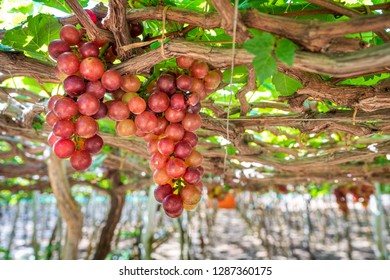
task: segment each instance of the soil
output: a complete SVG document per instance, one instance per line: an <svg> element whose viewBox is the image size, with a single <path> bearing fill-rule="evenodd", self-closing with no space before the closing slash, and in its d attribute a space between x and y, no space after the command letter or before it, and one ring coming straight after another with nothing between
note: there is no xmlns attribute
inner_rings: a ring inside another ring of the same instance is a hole
<svg viewBox="0 0 390 280"><path fill-rule="evenodd" d="M239 260L268 259L267 253L261 240L253 230L249 228L241 216L238 210L232 209L219 209L217 213L216 222L212 230L212 236L207 245L205 255L206 259ZM312 247L311 249L315 259L328 259L335 260L348 259L347 249L348 245L346 240L341 240L338 243L332 242L331 238L336 236L336 233L329 233L329 236L325 243L319 242L311 243ZM352 233L352 259L376 259L375 254L372 248L373 244L372 239L357 233ZM180 259L180 251L179 234L175 233L169 240L159 247L153 255L154 259L162 260L167 259ZM305 247L303 235L296 232L291 238L293 241L293 249L292 256L288 257L280 249L271 259L311 259L310 255ZM204 259L198 242L194 242L195 251L194 259ZM191 236L194 241L200 238L198 232L191 232ZM275 230L272 235L277 235L277 230ZM388 244L388 250L390 250L390 244Z"/></svg>

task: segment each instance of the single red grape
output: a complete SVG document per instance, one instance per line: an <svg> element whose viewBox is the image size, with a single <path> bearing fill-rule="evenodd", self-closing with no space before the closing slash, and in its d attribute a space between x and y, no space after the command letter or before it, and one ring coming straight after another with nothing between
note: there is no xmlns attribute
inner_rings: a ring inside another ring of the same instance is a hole
<svg viewBox="0 0 390 280"><path fill-rule="evenodd" d="M84 150L79 150L81 151L75 151L71 157L70 156L70 161L71 165L75 170L82 171L87 169L91 166L92 160L91 155L88 151Z"/></svg>
<svg viewBox="0 0 390 280"><path fill-rule="evenodd" d="M72 140L68 139L61 139L54 143L53 150L57 157L62 158L60 159L68 158L74 153L76 148L75 144Z"/></svg>

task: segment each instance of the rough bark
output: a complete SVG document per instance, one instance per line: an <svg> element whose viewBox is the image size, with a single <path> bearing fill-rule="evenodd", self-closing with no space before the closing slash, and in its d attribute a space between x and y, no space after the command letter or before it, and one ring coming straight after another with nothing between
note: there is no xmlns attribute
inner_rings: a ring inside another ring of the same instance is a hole
<svg viewBox="0 0 390 280"><path fill-rule="evenodd" d="M118 58L122 60L128 59L132 53L130 52L125 52L120 48L123 46L131 43L130 33L128 24L126 20L126 9L127 1L121 0L110 0L109 3L107 16L102 21L103 25L113 33L116 45L117 45Z"/></svg>
<svg viewBox="0 0 390 280"><path fill-rule="evenodd" d="M349 34L365 32L385 28L390 25L390 15L370 15L353 18L347 21L327 22L296 20L261 13L253 9L247 11L243 17L243 21L247 26L275 34L287 38L296 42L308 50L316 52L321 51L329 45L332 39L340 37Z"/></svg>
<svg viewBox="0 0 390 280"><path fill-rule="evenodd" d="M113 41L113 37L111 33L105 30L98 28L93 22L81 5L77 0L65 0L66 2L75 14L78 20L79 21L75 23L80 23L87 31L88 36L92 41L96 39L97 38L104 39L109 41Z"/></svg>
<svg viewBox="0 0 390 280"><path fill-rule="evenodd" d="M348 172L348 161L372 161L374 157L390 152L385 146L379 146L379 153L354 149L337 152L327 150L323 156L299 159L297 149L288 149L283 147L269 146L249 140L244 132L247 128L274 129L278 126L288 126L297 128L306 133L317 133L325 131L336 131L361 136L369 136L376 133L386 133L390 131L388 120L389 99L387 94L390 87L384 83L374 87L338 85L333 80L323 81L317 73L342 78L388 72L390 65L390 46L386 44L361 50L360 40L351 40L341 37L346 34L380 29L389 25L389 14L363 16L333 7L333 11L351 16L353 19L341 22L329 23L311 22L266 14L253 10L242 13L239 18L238 34L240 42L247 38L246 27L253 27L294 40L304 48L313 51L325 51L334 50L341 46L342 51L357 50L350 53L341 55L298 51L294 62L291 68L279 63L278 70L300 81L305 87L288 99L290 105L278 103L278 105L267 104L275 108L298 113L294 114L250 118L244 116L254 108L260 108L266 104L248 104L245 99L245 94L256 86L252 68L249 72L248 85L236 94L242 105L240 108L232 108L243 115L239 120L231 119L229 124L234 139L233 143L238 149L238 154L232 155L232 159L252 161L274 167L287 173L289 178L303 180L304 176L311 178L320 169L328 173L319 179L343 178L338 169ZM231 66L231 49L218 48L180 39L173 39L164 45L164 53L159 49L150 51L130 59L114 67L122 73L149 73L151 67L169 57L184 55L203 60L218 68L227 69ZM172 7L165 9L167 19L202 27L208 29L222 27L231 35L232 27L231 15L233 7L229 1L213 1L219 13L204 13L184 10ZM24 139L46 142L47 126L40 134L31 129L32 119L42 111L42 107L30 110L31 114L26 118L18 118L26 108L19 104L10 102L0 117L0 125L2 132L13 135L19 135ZM7 62L1 66L1 71L6 74L2 78L20 75L33 76L41 82L46 81L59 82L54 74L54 67L26 58L19 54L0 52L0 56ZM212 132L222 136L226 135L226 114L225 109L205 102L204 106L216 112L217 118L204 116L202 135ZM137 140L122 138L103 133L106 144L137 154L142 158L148 158L144 143ZM329 100L337 104L357 109L357 115L352 111L329 112L325 114L313 113L302 105L307 98L318 100ZM219 173L224 156L224 150L204 142L199 145L205 149L205 166L209 172ZM163 19L164 7L160 7L137 10L127 12L127 21L141 21L147 19ZM67 2L75 12L80 22L85 25L92 38L101 32L88 18L77 1L69 0ZM108 21L114 18L115 11L111 8L111 13L106 19L114 34L107 37L119 39L124 46L128 37L125 20L116 23ZM142 171L146 165L122 159L110 154L104 162L112 167L120 167L126 170ZM236 49L235 64L250 66L254 56L243 49ZM273 152L282 152L296 157L286 164L272 157ZM376 179L387 180L386 170L380 170L370 164L368 168ZM8 102L8 92L0 91L0 101ZM122 16L124 2L119 1L109 1L116 7L122 5L120 12ZM32 175L31 165L19 169ZM107 8L100 16L107 17ZM240 168L233 163L229 162L229 166ZM6 171L16 175L15 170ZM273 180L281 175L275 173ZM351 43L351 46L343 47L346 43ZM10 156L13 152L1 156ZM369 124L365 121L376 121ZM362 174L359 178L364 179Z"/></svg>
<svg viewBox="0 0 390 280"><path fill-rule="evenodd" d="M229 35L233 36L233 31L234 27L235 19L234 7L229 0L210 0L211 3L217 11L221 18L221 26ZM237 28L236 37L236 43L242 43L251 37L249 32L248 32L246 27L241 20L240 14L238 14L236 24Z"/></svg>
<svg viewBox="0 0 390 280"><path fill-rule="evenodd" d="M283 64L279 64L279 69L293 69L337 77L345 78L380 73L384 73L388 72L387 68L390 67L390 48L389 44L385 44L354 52L338 55L315 53L297 51L293 65L289 67ZM231 49L226 48L216 48L211 46L203 45L181 39L173 39L164 46L165 56L170 58L185 55L195 59L206 61L216 68L227 69L231 66ZM136 74L145 73L149 73L152 66L164 60L160 48L135 57L113 67L121 73L131 73ZM244 65L248 66L252 64L254 56L243 49L236 49L235 62L236 66Z"/></svg>
<svg viewBox="0 0 390 280"><path fill-rule="evenodd" d="M0 67L0 71L3 75L0 79L3 80L7 78L21 76L27 76L32 77L36 79L40 82L49 82L58 83L58 79L55 75L54 70L54 66L40 62L36 60L26 57L20 53L8 52L0 51L0 59L2 63Z"/></svg>
<svg viewBox="0 0 390 280"><path fill-rule="evenodd" d="M189 11L185 9L173 7L170 7L169 18L167 19L185 23L186 20L199 20L197 25L207 29L205 26L210 26L209 29L219 27L221 20L216 14L215 12L205 13L207 14L194 11ZM129 22L138 22L150 19L162 19L162 14L163 6L158 6L156 7L150 7L134 10L129 10L126 15ZM286 17L293 17L328 14L338 15L347 14L343 12L329 9L304 9L306 10L277 13L273 13L273 11L263 11L277 16ZM381 3L383 4L367 5L354 7L354 10L358 12L362 15L369 14L370 11L379 10L385 11L390 9L390 3ZM93 8L92 9L99 18L104 18L107 14L107 7L100 3ZM73 15L59 19L62 24L77 24L78 22L77 17ZM0 39L2 34L0 30ZM205 17L208 20L204 20ZM199 19L203 18L203 20Z"/></svg>
<svg viewBox="0 0 390 280"><path fill-rule="evenodd" d="M341 11L336 11L335 9L329 10L331 9L309 9L311 10L306 10L287 12L279 14L278 13L279 16L290 17L306 16L311 15L332 14L338 16L336 15L341 15L345 14L345 13ZM369 14L371 10L372 11L377 10L381 10L385 11L390 9L390 3L385 3L381 4L377 4L369 6L366 5L362 6L354 7L353 11L354 10L361 13L362 14ZM322 0L318 0L316 1L320 1Z"/></svg>
<svg viewBox="0 0 390 280"><path fill-rule="evenodd" d="M359 12L353 9L340 4L341 3L334 2L330 0L322 1L324 0L310 0L308 1L318 6L323 7L329 10L336 12L341 15L345 15L352 18L360 17L362 14ZM380 38L386 42L390 41L390 37L387 33L386 30L377 30L376 32Z"/></svg>
<svg viewBox="0 0 390 280"><path fill-rule="evenodd" d="M298 94L304 94L313 98L318 101L327 100L331 101L340 106L347 106L351 108L356 108L363 111L368 112L372 112L384 109L390 108L390 95L386 92L378 92L374 87L366 86L357 86L353 87L347 86L338 86L330 85L326 83L321 83L323 84L312 85L306 88L296 90Z"/></svg>
<svg viewBox="0 0 390 280"><path fill-rule="evenodd" d="M257 87L256 80L256 74L254 70L254 67L250 66L249 68L248 66L248 79L246 85L236 92L236 97L239 101L241 105L240 108L240 115L243 116L247 115L250 112L251 108L246 98L246 94L251 91L255 91Z"/></svg>
<svg viewBox="0 0 390 280"><path fill-rule="evenodd" d="M246 25L242 25L238 28L244 31L246 27L254 28L281 36L293 40L307 49L313 51L321 51L328 48L334 38L338 38L348 34L370 31L388 27L390 18L389 15L362 15L347 21L330 23L317 22L298 19L293 19L277 15L271 15L252 9L241 13L242 22ZM201 27L205 29L210 29L227 27L228 33L231 25L226 22L227 16L231 14L230 7L226 5L221 7L217 2L217 9L222 15L213 12L205 14L201 12L189 11L173 7L168 10L166 15L167 20L171 20ZM158 7L148 8L135 10L127 12L127 20L137 22L153 19L162 20L164 7Z"/></svg>
<svg viewBox="0 0 390 280"><path fill-rule="evenodd" d="M297 15L288 13L279 15L271 15L252 9L241 13L242 22L246 25L242 25L238 28L244 30L249 27L272 33L288 38L297 42L307 49L314 51L318 51L325 50L331 44L333 39L348 34L370 31L388 27L389 16L383 15L361 15L348 21L328 24L319 22L288 18ZM227 27L228 33L231 25L225 21L231 13L228 12L231 5L218 5L224 1L214 1L216 8L220 14L214 12L206 13L185 10L180 8L170 7L166 14L167 20L171 20L192 25L201 27L205 29L210 29ZM154 7L141 9L131 10L127 12L127 20L131 22L139 22L153 19L158 20L162 20L164 6ZM99 6L95 11L99 16L104 17L108 10ZM388 5L382 5L377 7L373 6L374 9L387 9ZM310 14L303 10L300 14ZM325 32L327 36L321 37Z"/></svg>
<svg viewBox="0 0 390 280"><path fill-rule="evenodd" d="M115 171L112 180L113 189L108 192L110 196L110 207L105 224L100 235L99 243L96 250L95 254L93 258L96 260L103 260L108 254L111 250L111 244L115 231L116 227L120 220L125 200L125 192L116 190L120 183L120 175L119 171Z"/></svg>
<svg viewBox="0 0 390 280"><path fill-rule="evenodd" d="M66 224L66 238L64 246L62 259L70 260L78 259L78 246L82 236L82 232L83 216L80 207L74 199L71 192L63 161L55 156L52 152L48 164L48 172L52 189L57 201L57 204L62 217Z"/></svg>

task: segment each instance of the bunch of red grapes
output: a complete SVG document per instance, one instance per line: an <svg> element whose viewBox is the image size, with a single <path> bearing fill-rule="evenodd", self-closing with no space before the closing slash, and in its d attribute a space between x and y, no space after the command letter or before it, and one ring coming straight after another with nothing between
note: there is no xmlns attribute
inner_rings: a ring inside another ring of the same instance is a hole
<svg viewBox="0 0 390 280"><path fill-rule="evenodd" d="M107 63L112 62L113 47L107 48L107 42L91 41L85 40L84 32L71 25L65 25L60 32L60 38L51 42L48 47L49 55L57 62L56 74L63 83L65 94L52 96L49 101L46 121L53 129L49 136L49 143L58 157L64 159L69 158L73 168L77 170L87 170L92 162L91 154L99 153L103 146L103 139L98 135L99 127L96 120L106 117L116 122L116 133L120 136L133 136L142 137L147 143L147 149L151 156L150 161L154 181L158 186L154 192L156 200L161 203L167 215L173 218L179 217L184 209L189 210L195 209L202 196L202 187L201 178L204 171L202 167L203 157L195 148L199 140L195 132L203 125L199 114L201 107L200 102L217 89L222 79L222 73L218 70L211 70L207 63L183 56L176 59L178 69L161 73L157 79L147 79L141 91L141 80L133 74L122 75L112 69L106 70ZM110 50L109 61L106 51Z"/></svg>
<svg viewBox="0 0 390 280"><path fill-rule="evenodd" d="M218 70L210 70L208 64L204 62L181 56L176 59L178 68L176 73L166 72L162 73L157 80L155 86L148 97L145 111L135 117L135 126L144 133L151 133L144 136L151 157L150 162L150 167L154 173L153 177L155 182L158 186L154 193L156 200L161 203L166 214L171 218L179 217L184 209L191 210L196 208L202 196L202 187L201 178L204 171L202 167L203 157L201 153L195 149L199 139L195 133L203 124L199 113L201 108L200 101L216 90L222 79L222 73ZM147 115L148 121L143 121L142 113ZM146 123L155 127L145 129ZM129 103L129 107L132 107L132 98Z"/></svg>
<svg viewBox="0 0 390 280"><path fill-rule="evenodd" d="M46 116L46 122L53 128L49 136L49 143L53 148L55 154L62 159L69 158L73 168L77 170L85 170L90 167L92 161L91 154L100 152L103 146L103 139L98 135L99 127L96 120L105 117L108 107L102 102L107 89L116 89L121 78L120 74L112 70L105 70L105 63L99 58L101 43L84 41L83 32L72 25L64 25L60 32L60 39L54 40L48 45L48 51L51 58L57 62L56 75L62 82L66 96L55 95L50 98L48 105L48 112Z"/></svg>
<svg viewBox="0 0 390 280"><path fill-rule="evenodd" d="M373 186L371 185L364 184L362 185L356 185L351 187L343 186L337 187L333 192L336 197L336 201L339 206L340 210L346 214L350 213L349 212L349 209L347 203L347 195L350 194L352 195L353 202L361 202L363 206L363 207L367 208L370 198L370 196L374 194L375 191Z"/></svg>
<svg viewBox="0 0 390 280"><path fill-rule="evenodd" d="M368 205L370 198L370 196L374 194L375 190L373 186L372 185L364 184L362 185L356 185L350 188L350 192L352 195L353 201L356 202L361 202L364 208L365 206L365 209Z"/></svg>
<svg viewBox="0 0 390 280"><path fill-rule="evenodd" d="M340 210L346 215L350 214L349 213L349 208L347 202L347 195L349 191L349 188L346 186L340 186L335 189L334 190L333 192L336 198L336 202L338 205Z"/></svg>

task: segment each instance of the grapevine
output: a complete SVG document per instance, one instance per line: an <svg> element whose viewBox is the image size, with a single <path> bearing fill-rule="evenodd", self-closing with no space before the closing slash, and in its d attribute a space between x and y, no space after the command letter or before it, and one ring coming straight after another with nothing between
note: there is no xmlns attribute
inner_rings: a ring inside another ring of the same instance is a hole
<svg viewBox="0 0 390 280"><path fill-rule="evenodd" d="M60 39L53 40L48 47L49 55L57 62L56 75L62 82L65 95L53 95L48 102L46 121L52 128L48 141L57 157L64 159L69 158L72 168L80 171L88 169L92 162L92 155L100 152L104 144L103 139L98 135L99 127L96 120L106 118L115 121L115 132L122 137L134 136L144 138L150 157L150 168L153 173L153 179L157 186L154 192L155 199L161 204L168 217L177 218L186 210L194 210L201 199L203 186L201 180L204 170L202 166L203 156L196 148L198 141L197 130L201 128L202 122L200 115L201 106L200 102L217 89L222 79L222 73L216 69L211 69L207 63L184 56L176 58L177 68L172 71L163 72L148 79L142 84L138 76L131 74L122 75L115 70L108 67L112 61L113 48L107 41L105 44L89 41L83 30L71 25L64 25L60 32ZM143 30L142 25L134 24L133 36L139 36ZM106 59L108 50L110 59Z"/></svg>

